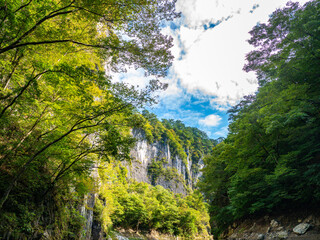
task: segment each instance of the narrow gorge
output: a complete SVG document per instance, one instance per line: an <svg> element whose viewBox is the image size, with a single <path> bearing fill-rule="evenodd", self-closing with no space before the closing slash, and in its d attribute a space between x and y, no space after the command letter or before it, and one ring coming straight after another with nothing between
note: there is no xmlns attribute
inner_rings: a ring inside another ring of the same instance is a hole
<svg viewBox="0 0 320 240"><path fill-rule="evenodd" d="M274 1L170 0L0 0L0 240L125 240L222 239L237 240L320 239L320 0Z"/></svg>

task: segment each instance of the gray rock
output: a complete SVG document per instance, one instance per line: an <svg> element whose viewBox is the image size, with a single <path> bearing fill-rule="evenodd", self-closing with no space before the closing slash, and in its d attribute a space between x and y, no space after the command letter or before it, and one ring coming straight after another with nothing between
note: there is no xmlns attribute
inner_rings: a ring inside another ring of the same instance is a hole
<svg viewBox="0 0 320 240"><path fill-rule="evenodd" d="M288 234L289 235L287 231L281 231L276 233L277 237L281 239L285 239L288 238Z"/></svg>
<svg viewBox="0 0 320 240"><path fill-rule="evenodd" d="M307 223L303 223L299 224L293 228L293 232L297 234L301 235L305 234L310 227L311 225Z"/></svg>
<svg viewBox="0 0 320 240"><path fill-rule="evenodd" d="M264 240L265 239L265 235L263 234L259 234L257 238L257 240Z"/></svg>
<svg viewBox="0 0 320 240"><path fill-rule="evenodd" d="M119 234L114 234L116 235L116 239L119 240L128 240L130 239Z"/></svg>
<svg viewBox="0 0 320 240"><path fill-rule="evenodd" d="M239 236L238 235L237 233L233 233L230 237L230 239L235 239Z"/></svg>
<svg viewBox="0 0 320 240"><path fill-rule="evenodd" d="M272 228L275 228L279 226L279 222L275 220L271 220L270 225Z"/></svg>
<svg viewBox="0 0 320 240"><path fill-rule="evenodd" d="M192 166L192 160L188 149L184 150L187 156L187 159L181 159L177 156L172 155L169 144L166 140L162 141L148 142L145 132L140 129L132 129L132 135L137 141L130 153L133 161L124 163L124 165L128 170L128 177L134 179L139 182L145 182L154 185L160 185L176 193L181 193L185 195L188 191L188 187L192 187L197 181L201 174L201 171L193 171ZM173 176L171 174L172 179L166 179L165 171L161 172L157 179L153 179L149 172L149 168L152 161L159 161L165 160L163 163L163 167L170 172L170 169L176 169L177 174ZM198 165L200 170L204 165L203 160L199 159Z"/></svg>

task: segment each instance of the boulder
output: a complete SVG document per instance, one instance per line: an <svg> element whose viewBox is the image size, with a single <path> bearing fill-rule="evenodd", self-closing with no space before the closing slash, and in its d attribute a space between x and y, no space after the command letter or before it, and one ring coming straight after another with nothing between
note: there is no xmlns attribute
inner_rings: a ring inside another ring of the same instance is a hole
<svg viewBox="0 0 320 240"><path fill-rule="evenodd" d="M301 235L305 234L310 227L311 225L307 223L303 223L299 224L293 228L293 232L299 235Z"/></svg>
<svg viewBox="0 0 320 240"><path fill-rule="evenodd" d="M287 231L280 231L276 233L277 237L280 239L287 239L289 235Z"/></svg>
<svg viewBox="0 0 320 240"><path fill-rule="evenodd" d="M275 228L279 226L279 222L275 220L271 220L270 225L270 227Z"/></svg>

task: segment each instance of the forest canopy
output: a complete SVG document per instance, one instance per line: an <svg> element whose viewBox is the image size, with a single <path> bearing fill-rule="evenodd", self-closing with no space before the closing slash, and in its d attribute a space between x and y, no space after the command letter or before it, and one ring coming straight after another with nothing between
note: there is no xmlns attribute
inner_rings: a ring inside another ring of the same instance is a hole
<svg viewBox="0 0 320 240"><path fill-rule="evenodd" d="M210 213L214 230L217 235L234 221L250 215L293 208L297 209L305 203L310 207L320 203L320 115L319 111L320 103L320 38L320 2L316 0L308 2L303 7L296 3L289 2L287 6L274 12L266 24L259 24L253 28L249 42L256 48L247 55L247 62L243 70L257 72L259 88L257 93L246 97L229 111L230 116L229 135L225 140L214 148L213 154L205 159L204 179L199 185L210 204Z"/></svg>
<svg viewBox="0 0 320 240"><path fill-rule="evenodd" d="M157 79L164 76L171 63L173 58L169 50L172 45L172 38L162 34L161 27L164 23L180 16L175 11L175 1L132 0L128 1L98 0L61 0L35 1L0 0L0 211L0 233L10 233L13 238L26 238L32 235L43 234L45 227L50 225L57 238L62 238L72 224L77 222L76 206L90 187L90 170L94 163L100 161L109 161L111 157L121 160L128 159L133 140L129 130L138 123L135 117L138 113L136 109L154 102L152 91L166 87ZM123 84L110 82L112 73L125 71L129 67L144 69L146 74L155 77L145 89L138 90Z"/></svg>

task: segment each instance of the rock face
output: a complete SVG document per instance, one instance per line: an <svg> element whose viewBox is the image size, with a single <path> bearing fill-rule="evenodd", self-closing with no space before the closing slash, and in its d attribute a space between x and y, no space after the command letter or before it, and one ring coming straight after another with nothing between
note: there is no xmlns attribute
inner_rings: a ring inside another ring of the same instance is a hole
<svg viewBox="0 0 320 240"><path fill-rule="evenodd" d="M89 239L91 238L91 234L93 221L93 210L95 203L96 194L95 193L91 193L86 196L85 197L84 202L80 209L80 214L85 218L86 222L85 228L84 229L85 235L84 239Z"/></svg>
<svg viewBox="0 0 320 240"><path fill-rule="evenodd" d="M132 134L138 140L131 152L132 159L131 163L127 163L126 166L128 170L128 176L140 182L146 182L155 185L160 185L177 193L181 193L185 194L187 191L187 186L192 187L201 174L199 171L195 172L192 168L192 162L189 156L188 150L186 149L187 159L181 159L177 156L173 156L170 150L168 143L158 141L151 143L147 141L144 131L139 129L133 129ZM163 169L159 170L157 176L151 173L152 163L161 162ZM201 159L198 163L201 169L203 166L203 162Z"/></svg>
<svg viewBox="0 0 320 240"><path fill-rule="evenodd" d="M80 238L80 239L87 240L93 239L94 240L102 240L104 236L101 225L99 219L100 218L95 215L94 209L96 201L98 195L96 192L92 192L88 194L87 194L83 200L83 204L81 205L79 210L80 214L84 217L86 223L84 227L83 232L84 233ZM95 179L96 179L97 186L99 186L99 175L97 169L98 166L99 165L95 164L91 167L94 169L91 173L91 176Z"/></svg>

